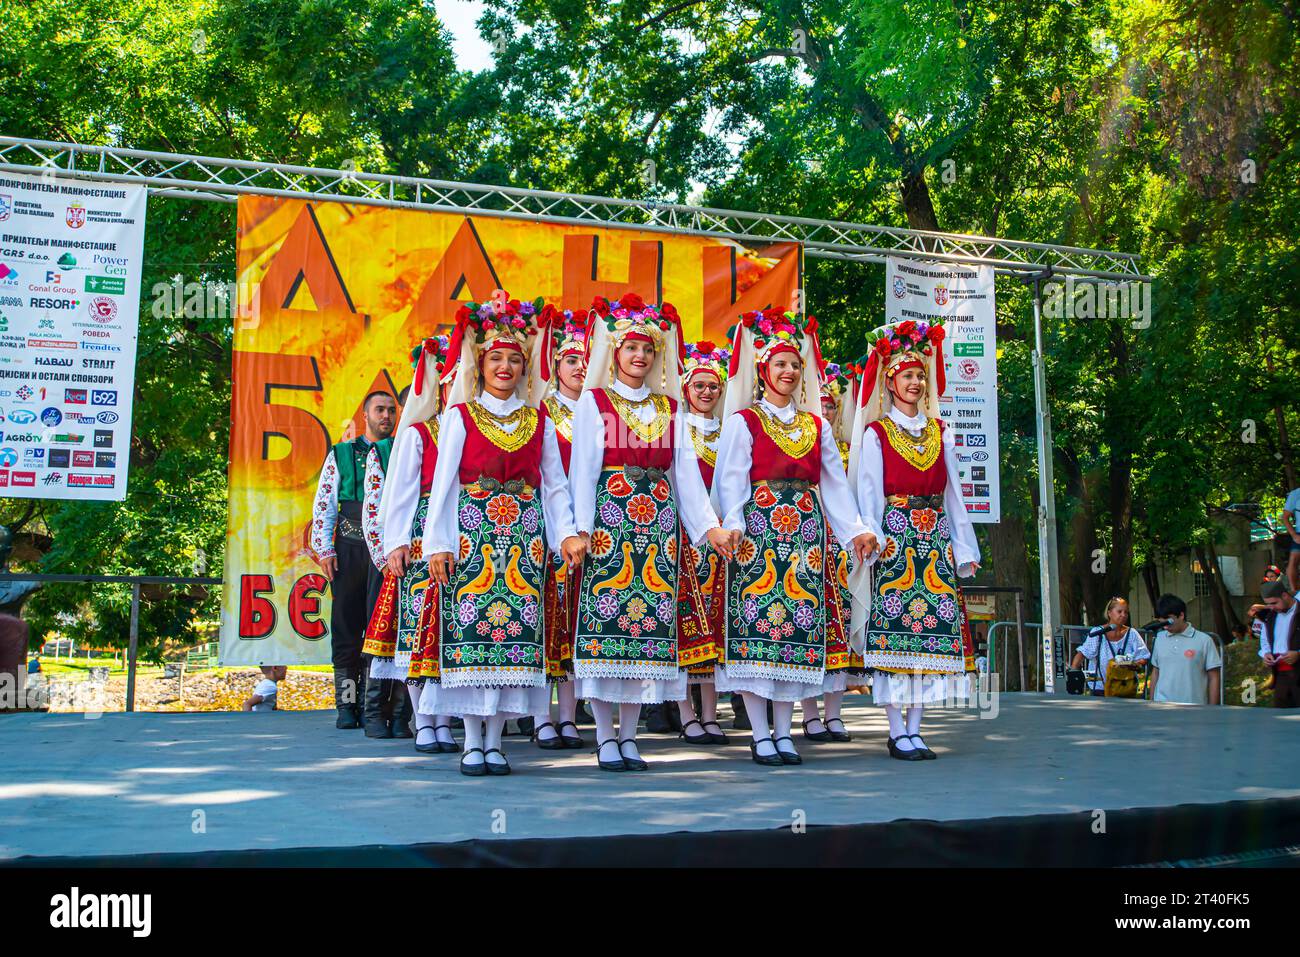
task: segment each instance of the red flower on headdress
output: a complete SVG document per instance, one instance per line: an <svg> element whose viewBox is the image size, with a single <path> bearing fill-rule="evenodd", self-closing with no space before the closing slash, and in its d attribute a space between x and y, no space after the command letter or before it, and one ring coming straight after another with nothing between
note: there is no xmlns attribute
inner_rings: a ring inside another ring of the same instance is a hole
<svg viewBox="0 0 1300 957"><path fill-rule="evenodd" d="M916 323L912 320L906 320L897 326L897 334L901 337L907 337L912 335L916 327Z"/></svg>
<svg viewBox="0 0 1300 957"><path fill-rule="evenodd" d="M456 310L455 319L458 322L462 322L468 320L471 314L470 308L466 305L462 305Z"/></svg>
<svg viewBox="0 0 1300 957"><path fill-rule="evenodd" d="M764 318L772 322L780 321L784 319L784 313L781 309L775 308L770 308L763 311L762 314Z"/></svg>
<svg viewBox="0 0 1300 957"><path fill-rule="evenodd" d="M603 318L609 315L610 309L608 301L602 297L595 297L590 308L595 311L597 315Z"/></svg>
<svg viewBox="0 0 1300 957"><path fill-rule="evenodd" d="M706 340L697 342L696 347L697 351L702 355L708 355L712 353L716 350L716 346L712 341Z"/></svg>
<svg viewBox="0 0 1300 957"><path fill-rule="evenodd" d="M520 313L521 307L521 302L516 299L511 299L506 305L505 312L509 315L516 315Z"/></svg>
<svg viewBox="0 0 1300 957"><path fill-rule="evenodd" d="M882 337L875 342L874 351L883 357L889 356L892 351L890 340Z"/></svg>
<svg viewBox="0 0 1300 957"><path fill-rule="evenodd" d="M642 297L634 293L629 293L620 297L619 302L621 306L632 311L642 311L646 307Z"/></svg>
<svg viewBox="0 0 1300 957"><path fill-rule="evenodd" d="M928 331L928 337L932 343L939 343L945 338L945 331L943 327L935 325L937 326L931 326Z"/></svg>
<svg viewBox="0 0 1300 957"><path fill-rule="evenodd" d="M660 314L675 324L680 324L680 316L676 308L670 303L666 302L661 305Z"/></svg>

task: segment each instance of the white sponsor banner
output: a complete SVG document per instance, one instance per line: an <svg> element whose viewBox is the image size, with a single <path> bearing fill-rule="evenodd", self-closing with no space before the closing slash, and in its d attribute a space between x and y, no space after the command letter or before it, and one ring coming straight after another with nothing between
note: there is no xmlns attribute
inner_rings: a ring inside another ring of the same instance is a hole
<svg viewBox="0 0 1300 957"><path fill-rule="evenodd" d="M0 497L122 501L126 496L146 205L145 187L68 179L52 174L0 173Z"/></svg>
<svg viewBox="0 0 1300 957"><path fill-rule="evenodd" d="M892 323L908 319L930 322L942 320L946 333L943 345L946 373L946 393L941 398L941 414L947 428L955 434L962 496L971 519L975 523L997 523L1000 519L1000 497L994 275L991 266L970 267L889 257L886 272L886 321Z"/></svg>

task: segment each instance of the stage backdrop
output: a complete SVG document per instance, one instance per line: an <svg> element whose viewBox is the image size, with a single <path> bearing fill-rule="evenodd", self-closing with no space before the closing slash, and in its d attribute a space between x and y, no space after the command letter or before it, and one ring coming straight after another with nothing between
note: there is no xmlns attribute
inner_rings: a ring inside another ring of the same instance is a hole
<svg viewBox="0 0 1300 957"><path fill-rule="evenodd" d="M955 430L962 497L972 523L997 523L1000 519L1000 485L994 273L990 266L971 267L939 262L925 262L889 257L886 270L886 313L887 321L943 319L946 331L944 350L947 391L941 399L941 414L948 428Z"/></svg>
<svg viewBox="0 0 1300 957"><path fill-rule="evenodd" d="M308 551L308 529L316 480L329 446L360 425L363 396L380 388L396 395L411 381L410 348L423 337L448 327L460 302L485 298L498 287L519 298L542 297L565 306L587 307L594 296L636 292L648 299L674 302L686 322L686 337L718 339L741 311L797 304L801 282L801 248L788 242L755 251L711 238L366 206L247 196L239 200L237 252L240 308L234 339L228 523L220 657L224 664L328 664L330 591Z"/></svg>

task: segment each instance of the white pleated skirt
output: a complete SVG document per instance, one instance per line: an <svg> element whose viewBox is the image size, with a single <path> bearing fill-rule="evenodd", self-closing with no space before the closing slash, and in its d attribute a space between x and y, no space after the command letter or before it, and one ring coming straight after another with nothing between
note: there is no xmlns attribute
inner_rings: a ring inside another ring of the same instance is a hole
<svg viewBox="0 0 1300 957"><path fill-rule="evenodd" d="M971 697L971 675L967 673L940 675L917 675L893 673L878 670L873 673L872 686L872 697L875 704L905 707L913 705L940 706L945 704L962 705Z"/></svg>
<svg viewBox="0 0 1300 957"><path fill-rule="evenodd" d="M372 657L368 677L383 680L405 680L408 676L408 670L406 666L398 666L393 658Z"/></svg>
<svg viewBox="0 0 1300 957"><path fill-rule="evenodd" d="M551 688L545 684L533 687L485 687L469 686L447 687L433 681L426 681L421 694L418 711L423 714L488 717L499 714L509 718L540 714L549 709Z"/></svg>
<svg viewBox="0 0 1300 957"><path fill-rule="evenodd" d="M822 694L824 678L816 683L809 683L749 676L739 677L728 675L726 666L720 666L715 669L717 691L721 693L728 692L751 693L771 701L795 702Z"/></svg>
<svg viewBox="0 0 1300 957"><path fill-rule="evenodd" d="M597 700L612 703L632 703L651 704L682 701L686 698L688 675L683 671L674 679L655 679L593 678L575 677L576 697L580 699Z"/></svg>

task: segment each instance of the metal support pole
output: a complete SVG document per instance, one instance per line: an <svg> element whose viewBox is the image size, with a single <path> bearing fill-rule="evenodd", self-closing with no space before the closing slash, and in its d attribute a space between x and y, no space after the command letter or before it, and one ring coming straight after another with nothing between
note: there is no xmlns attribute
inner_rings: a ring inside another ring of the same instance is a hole
<svg viewBox="0 0 1300 957"><path fill-rule="evenodd" d="M126 712L134 712L136 671L137 667L138 636L140 593L140 582L134 582L132 588L132 597L130 617L128 664L128 671L125 708Z"/></svg>
<svg viewBox="0 0 1300 957"><path fill-rule="evenodd" d="M1017 635L1017 641L1019 657L1019 690L1023 692L1028 690L1025 651L1024 593L1018 589L1015 594Z"/></svg>
<svg viewBox="0 0 1300 957"><path fill-rule="evenodd" d="M1055 670L1060 623L1059 560L1057 549L1056 518L1054 491L1052 432L1045 366L1040 282L1053 276L1051 267L1026 279L1032 289L1035 344L1033 355L1033 368L1037 431L1039 502L1037 518L1040 561L1040 583L1042 610L1043 691L1050 694L1058 692Z"/></svg>

